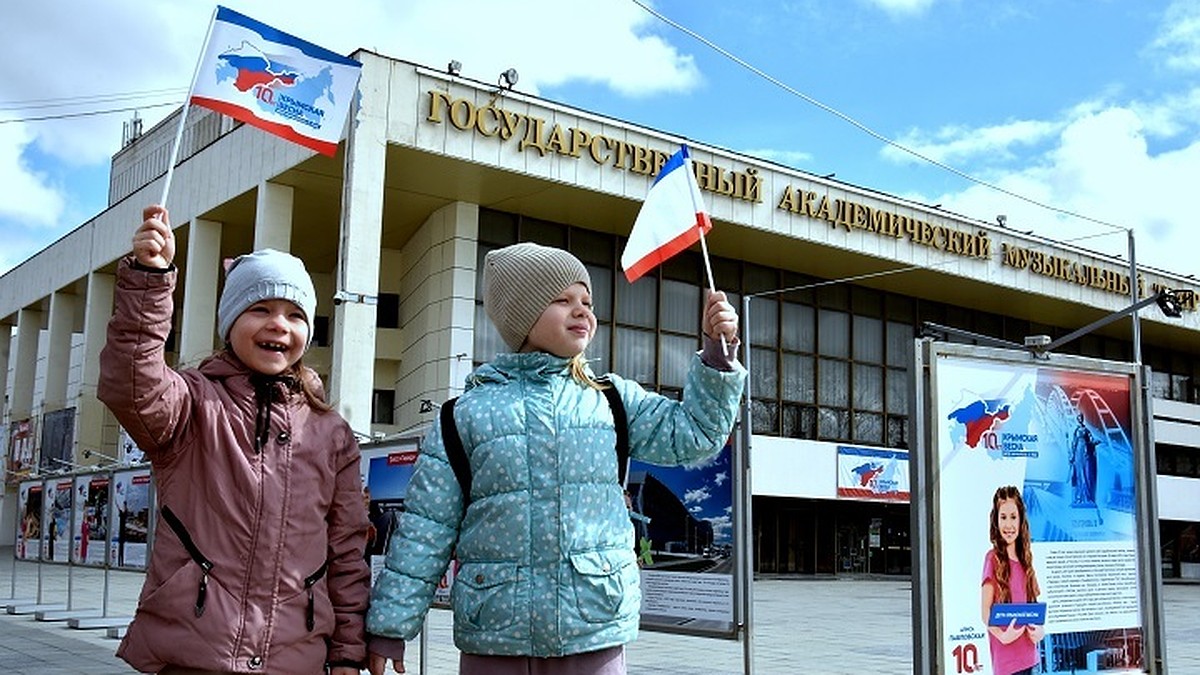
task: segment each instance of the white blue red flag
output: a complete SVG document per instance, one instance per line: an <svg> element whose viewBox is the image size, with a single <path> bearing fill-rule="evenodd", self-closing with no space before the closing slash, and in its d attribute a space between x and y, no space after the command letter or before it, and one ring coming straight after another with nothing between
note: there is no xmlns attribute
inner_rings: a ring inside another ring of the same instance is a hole
<svg viewBox="0 0 1200 675"><path fill-rule="evenodd" d="M687 146L683 145L663 166L651 187L636 219L621 258L621 265L629 282L633 282L658 265L697 242L712 227L710 219L704 209L700 189L695 178Z"/></svg>
<svg viewBox="0 0 1200 675"><path fill-rule="evenodd" d="M219 112L327 155L335 154L356 89L361 69L359 62L288 34L224 7L218 7L204 54L198 67L190 102Z"/></svg>

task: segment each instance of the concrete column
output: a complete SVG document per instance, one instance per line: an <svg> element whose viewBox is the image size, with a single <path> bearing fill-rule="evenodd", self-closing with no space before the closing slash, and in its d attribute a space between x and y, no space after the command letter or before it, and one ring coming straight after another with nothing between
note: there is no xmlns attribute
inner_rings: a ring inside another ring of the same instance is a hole
<svg viewBox="0 0 1200 675"><path fill-rule="evenodd" d="M180 323L178 329L177 353L179 366L195 365L215 351L217 288L221 268L220 251L222 223L208 220L197 219L190 222L186 257L186 277L183 281L184 296Z"/></svg>
<svg viewBox="0 0 1200 675"><path fill-rule="evenodd" d="M79 398L77 403L76 430L77 446L81 452L90 451L91 456L82 456L75 460L84 465L108 463L114 460L116 455L116 421L97 397L99 373L99 357L106 341L106 327L112 314L115 279L111 274L91 272L88 279L83 331L83 356ZM105 443L105 435L107 426L112 437L111 443Z"/></svg>
<svg viewBox="0 0 1200 675"><path fill-rule="evenodd" d="M42 311L34 309L21 309L19 313L16 340L16 352L11 357L14 363L13 387L10 396L10 422L30 418L33 411L35 377L42 317Z"/></svg>
<svg viewBox="0 0 1200 675"><path fill-rule="evenodd" d="M383 205L383 191L387 142L387 94L389 70L387 61L366 55L359 86L360 98L350 113L357 116L357 123L351 123L347 140L337 269L335 273L335 295L349 294L350 299L335 305L330 383L330 399L356 432L369 433L374 370L376 330L376 306L374 300L378 294Z"/></svg>
<svg viewBox="0 0 1200 675"><path fill-rule="evenodd" d="M66 407L66 396L71 357L71 348L76 300L74 295L58 291L51 294L48 324L49 329L45 387L43 399L45 411L59 410Z"/></svg>
<svg viewBox="0 0 1200 675"><path fill-rule="evenodd" d="M8 389L9 358L13 326L5 322L0 322L0 421L2 421L6 412ZM0 452L7 452L6 446ZM4 438L1 442L6 442L8 438Z"/></svg>
<svg viewBox="0 0 1200 675"><path fill-rule="evenodd" d="M258 185L256 205L256 213L253 250L270 248L282 251L290 251L293 219L294 187L264 181Z"/></svg>

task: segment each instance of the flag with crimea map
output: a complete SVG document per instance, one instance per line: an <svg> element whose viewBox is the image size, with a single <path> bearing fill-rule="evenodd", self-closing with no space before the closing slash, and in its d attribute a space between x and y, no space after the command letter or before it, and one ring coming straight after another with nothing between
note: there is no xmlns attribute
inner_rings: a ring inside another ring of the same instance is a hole
<svg viewBox="0 0 1200 675"><path fill-rule="evenodd" d="M218 7L196 75L190 102L219 112L326 155L335 155L361 71L361 63L291 35L224 7Z"/></svg>

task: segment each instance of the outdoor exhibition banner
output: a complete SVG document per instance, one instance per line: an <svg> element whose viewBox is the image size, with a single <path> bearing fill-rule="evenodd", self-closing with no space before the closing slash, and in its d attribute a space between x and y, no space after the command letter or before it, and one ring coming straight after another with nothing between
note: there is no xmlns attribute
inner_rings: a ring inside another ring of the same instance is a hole
<svg viewBox="0 0 1200 675"><path fill-rule="evenodd" d="M720 637L736 637L737 627L734 615L734 571L733 502L732 439L717 455L700 465L687 467L665 467L632 460L629 471L627 489L631 519L635 530L634 546L641 572L641 628Z"/></svg>
<svg viewBox="0 0 1200 675"><path fill-rule="evenodd" d="M15 484L30 476L35 464L34 451L35 453L33 422L32 418L10 422L9 427L9 434L7 438L7 481L10 485Z"/></svg>
<svg viewBox="0 0 1200 675"><path fill-rule="evenodd" d="M1050 364L1019 351L1010 359L996 358L1000 350L932 344L929 353L929 471L933 496L932 537L934 543L934 614L939 618L936 638L941 673L1009 673L1032 667L1034 673L1143 672L1143 624L1138 531L1138 478L1134 453L1136 380L1133 365L1070 357Z"/></svg>
<svg viewBox="0 0 1200 675"><path fill-rule="evenodd" d="M837 496L841 498L897 502L906 503L910 500L908 451L850 446L838 446L837 465Z"/></svg>
<svg viewBox="0 0 1200 675"><path fill-rule="evenodd" d="M153 496L151 471L148 467L113 471L111 482L111 500L109 543L109 564L114 567L135 570L145 570L148 562L148 542L150 537L151 509Z"/></svg>
<svg viewBox="0 0 1200 675"><path fill-rule="evenodd" d="M61 563L68 563L71 546L71 526L73 479L69 476L45 479L43 496L42 561Z"/></svg>
<svg viewBox="0 0 1200 675"><path fill-rule="evenodd" d="M74 514L72 535L73 543L71 559L73 563L95 566L104 566L106 561L106 546L111 506L110 501L111 476L106 473L84 473L75 476Z"/></svg>
<svg viewBox="0 0 1200 675"><path fill-rule="evenodd" d="M361 449L360 476L364 491L364 499L367 504L370 524L366 555L372 574L372 585L383 566L388 544L403 510L408 486L411 480L419 450L419 443L415 438L376 444L364 444Z"/></svg>
<svg viewBox="0 0 1200 675"><path fill-rule="evenodd" d="M39 560L41 552L41 533L44 511L43 503L44 485L40 479L22 481L18 486L18 518L14 554L17 560Z"/></svg>

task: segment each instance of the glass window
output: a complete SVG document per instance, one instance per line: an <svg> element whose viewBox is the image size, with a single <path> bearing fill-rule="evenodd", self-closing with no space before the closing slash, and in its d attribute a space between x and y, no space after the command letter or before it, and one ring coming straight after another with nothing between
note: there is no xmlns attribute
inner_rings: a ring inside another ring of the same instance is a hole
<svg viewBox="0 0 1200 675"><path fill-rule="evenodd" d="M686 337L663 334L660 339L661 345L660 359L661 363L660 384L669 387L682 387L685 383L687 371L692 358L698 348L697 338L693 336Z"/></svg>
<svg viewBox="0 0 1200 675"><path fill-rule="evenodd" d="M779 304L776 300L768 298L751 298L748 325L744 330L749 334L751 344L769 346L774 347L778 345L778 318Z"/></svg>
<svg viewBox="0 0 1200 675"><path fill-rule="evenodd" d="M751 416L752 434L778 435L778 404L773 400L764 400L755 398L751 407Z"/></svg>
<svg viewBox="0 0 1200 675"><path fill-rule="evenodd" d="M818 401L823 406L849 407L849 362L823 358L819 360L818 370Z"/></svg>
<svg viewBox="0 0 1200 675"><path fill-rule="evenodd" d="M570 229L570 251L591 269L592 264L610 271L614 266L613 238L602 233L579 229Z"/></svg>
<svg viewBox="0 0 1200 675"><path fill-rule="evenodd" d="M818 313L817 333L818 337L818 350L821 355L834 357L845 358L849 356L849 332L850 320L849 315L844 312L822 309Z"/></svg>
<svg viewBox="0 0 1200 675"><path fill-rule="evenodd" d="M611 269L590 265L586 265L592 282L592 293L593 309L598 321L605 322L612 320L612 306L613 302L612 285L613 272Z"/></svg>
<svg viewBox="0 0 1200 675"><path fill-rule="evenodd" d="M751 392L754 397L765 398L769 397L774 398L778 396L777 386L778 382L777 351L773 349L753 348L751 356L751 367L749 375L751 379Z"/></svg>
<svg viewBox="0 0 1200 675"><path fill-rule="evenodd" d="M854 440L858 442L879 445L883 444L884 430L884 423L882 414L855 411L853 415Z"/></svg>
<svg viewBox="0 0 1200 675"><path fill-rule="evenodd" d="M655 336L652 332L628 328L617 328L614 349L614 371L627 378L652 388L654 386L656 366L655 357Z"/></svg>
<svg viewBox="0 0 1200 675"><path fill-rule="evenodd" d="M821 286L816 289L816 296L821 307L823 308L847 311L850 309L849 304L849 287L843 283L833 283L827 285Z"/></svg>
<svg viewBox="0 0 1200 675"><path fill-rule="evenodd" d="M856 315L853 318L853 348L852 357L856 361L875 363L883 363L883 323L880 319Z"/></svg>
<svg viewBox="0 0 1200 675"><path fill-rule="evenodd" d="M1151 395L1156 398L1170 398L1171 380L1169 373L1156 371L1152 371L1151 376Z"/></svg>
<svg viewBox="0 0 1200 675"><path fill-rule="evenodd" d="M647 275L632 284L626 283L616 284L616 314L617 322L621 324L627 324L649 328L654 328L657 317L657 294L658 280L652 275Z"/></svg>
<svg viewBox="0 0 1200 675"><path fill-rule="evenodd" d="M915 314L914 301L906 297L888 294L886 301L887 312L890 319L907 323L911 325L913 323Z"/></svg>
<svg viewBox="0 0 1200 675"><path fill-rule="evenodd" d="M475 323L473 347L475 365L491 361L499 353L511 351L505 344L498 331L487 316L482 304L477 304L475 308Z"/></svg>
<svg viewBox="0 0 1200 675"><path fill-rule="evenodd" d="M660 306L660 318L662 330L684 333L691 335L700 335L702 307L701 301L701 289L695 284L665 279L662 282L662 302Z"/></svg>
<svg viewBox="0 0 1200 675"><path fill-rule="evenodd" d="M374 389L372 393L371 416L371 423L389 425L394 424L395 391L391 389Z"/></svg>
<svg viewBox="0 0 1200 675"><path fill-rule="evenodd" d="M914 330L910 324L893 321L888 321L886 325L887 363L889 367L908 368L914 363Z"/></svg>
<svg viewBox="0 0 1200 675"><path fill-rule="evenodd" d="M812 439L816 438L816 409L810 406L803 406L784 404L782 416L782 427L781 434L786 437Z"/></svg>
<svg viewBox="0 0 1200 675"><path fill-rule="evenodd" d="M515 215L487 209L479 209L479 225L478 240L480 244L491 244L493 248L504 246L517 241L517 228L516 223L517 219Z"/></svg>
<svg viewBox="0 0 1200 675"><path fill-rule="evenodd" d="M910 382L908 370L894 370L890 369L886 373L887 395L887 412L899 415L907 415L909 411Z"/></svg>
<svg viewBox="0 0 1200 675"><path fill-rule="evenodd" d="M884 390L883 380L884 371L881 367L858 364L854 364L853 369L854 374L853 385L853 407L857 410L882 412L884 408L883 394Z"/></svg>
<svg viewBox="0 0 1200 675"><path fill-rule="evenodd" d="M707 278L702 257L696 253L685 251L663 263L661 267L663 279L689 282L697 286L707 286Z"/></svg>
<svg viewBox="0 0 1200 675"><path fill-rule="evenodd" d="M787 350L811 353L815 351L814 309L806 305L784 302L782 306L782 324L783 328L781 336L782 347Z"/></svg>
<svg viewBox="0 0 1200 675"><path fill-rule="evenodd" d="M534 242L542 245L565 249L567 245L566 236L566 226L534 218L521 218L520 225L520 237L522 241Z"/></svg>
<svg viewBox="0 0 1200 675"><path fill-rule="evenodd" d="M881 317L883 309L883 295L878 291L862 287L851 287L853 307L853 313L860 316Z"/></svg>
<svg viewBox="0 0 1200 675"><path fill-rule="evenodd" d="M606 324L598 324L595 335L585 353L593 373L600 375L611 372L610 345L611 341L611 327Z"/></svg>
<svg viewBox="0 0 1200 675"><path fill-rule="evenodd" d="M908 438L908 422L906 417L889 416L887 418L887 431L886 443L889 447L906 449L909 447Z"/></svg>
<svg viewBox="0 0 1200 675"><path fill-rule="evenodd" d="M751 294L780 289L778 275L774 269L752 264L746 264L744 268L744 292Z"/></svg>
<svg viewBox="0 0 1200 675"><path fill-rule="evenodd" d="M815 383L814 360L812 356L783 353L783 387L782 396L783 400L811 403L815 403ZM752 367L757 367L757 363L751 363Z"/></svg>
<svg viewBox="0 0 1200 675"><path fill-rule="evenodd" d="M850 411L827 408L820 408L817 415L819 439L833 441L850 439Z"/></svg>

